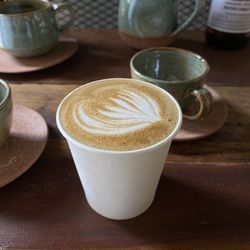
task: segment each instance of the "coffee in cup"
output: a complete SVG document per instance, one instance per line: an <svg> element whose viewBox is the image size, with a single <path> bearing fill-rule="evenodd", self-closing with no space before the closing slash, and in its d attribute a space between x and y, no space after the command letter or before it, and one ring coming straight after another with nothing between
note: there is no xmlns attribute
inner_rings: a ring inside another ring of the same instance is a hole
<svg viewBox="0 0 250 250"><path fill-rule="evenodd" d="M72 24L72 11L70 6L63 4L53 4L49 2L41 0L14 0L10 1L4 1L0 2L0 48L14 56L21 57L31 57L44 54L51 50L56 44L61 33ZM57 13L65 10L70 13L70 20L63 25L59 25L56 20Z"/></svg>
<svg viewBox="0 0 250 250"><path fill-rule="evenodd" d="M0 147L3 146L7 139L8 138L11 126L12 118L12 101L11 90L8 84L4 81L0 79Z"/></svg>
<svg viewBox="0 0 250 250"><path fill-rule="evenodd" d="M28 13L32 12L45 8L46 6L45 2L41 1L42 2L37 1L31 2L33 1L24 1L18 2L14 1L10 4L4 4L1 8L1 14L7 15L11 15Z"/></svg>
<svg viewBox="0 0 250 250"><path fill-rule="evenodd" d="M60 119L63 129L76 140L91 147L108 150L121 151L135 150L149 146L162 140L170 134L177 123L178 116L177 115L175 104L165 97L165 93L159 92L159 90L147 85L124 80L111 81L106 81L98 82L78 89L65 99L60 109Z"/></svg>
<svg viewBox="0 0 250 250"><path fill-rule="evenodd" d="M114 219L127 219L139 215L149 207L153 200L158 183L171 142L173 138L180 128L182 119L180 107L174 98L168 93L160 88L145 82L129 79L106 79L90 83L75 90L65 97L59 106L57 112L57 124L60 131L67 140L89 204L96 211L106 217Z"/></svg>

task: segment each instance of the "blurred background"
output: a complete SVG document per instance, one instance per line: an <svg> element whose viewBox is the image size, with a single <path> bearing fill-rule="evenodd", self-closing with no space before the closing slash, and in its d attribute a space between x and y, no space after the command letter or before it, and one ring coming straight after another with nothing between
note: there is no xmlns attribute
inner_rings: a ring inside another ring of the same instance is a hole
<svg viewBox="0 0 250 250"><path fill-rule="evenodd" d="M62 2L70 4L73 8L75 16L74 27L79 28L109 29L113 29L117 28L117 18L118 12L119 0L59 0L54 2ZM192 12L194 4L194 0L179 0L179 21L180 23ZM197 30L203 30L206 24L208 12L209 10L210 0L206 0L206 7L203 12L192 24L188 29ZM67 13L63 13L59 18L62 19L67 18Z"/></svg>

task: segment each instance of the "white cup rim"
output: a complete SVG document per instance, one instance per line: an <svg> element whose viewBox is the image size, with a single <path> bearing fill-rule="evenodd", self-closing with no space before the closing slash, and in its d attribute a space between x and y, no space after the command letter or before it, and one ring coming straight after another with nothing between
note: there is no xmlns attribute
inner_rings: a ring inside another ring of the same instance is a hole
<svg viewBox="0 0 250 250"><path fill-rule="evenodd" d="M56 120L57 126L59 130L66 140L70 142L74 145L78 147L87 151L102 154L114 154L118 155L131 154L138 154L148 152L156 149L163 145L172 140L177 133L181 127L182 123L182 112L180 107L178 103L175 99L170 93L163 89L150 83L139 80L137 80L129 78L106 78L108 79L104 79L90 82L75 89L65 96L58 106L56 113ZM132 150L122 151L109 150L96 148L89 146L78 141L70 136L64 129L61 124L59 116L61 106L65 99L79 89L87 85L88 85L101 82L110 81L119 81L124 80L128 80L149 85L154 88L155 88L168 95L168 96L175 105L178 111L178 120L176 125L172 132L165 138L162 140L154 144L144 148Z"/></svg>

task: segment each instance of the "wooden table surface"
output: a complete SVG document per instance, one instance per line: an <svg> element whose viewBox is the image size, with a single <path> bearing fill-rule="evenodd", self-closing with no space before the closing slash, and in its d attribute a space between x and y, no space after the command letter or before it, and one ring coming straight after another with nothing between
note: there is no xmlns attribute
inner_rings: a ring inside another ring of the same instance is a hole
<svg viewBox="0 0 250 250"><path fill-rule="evenodd" d="M93 80L112 77L129 77L129 61L135 50L129 48L120 41L116 31L72 30L69 34L79 40L80 48L72 58L62 64L43 71L16 75L0 74L0 77L10 81L15 102L33 108L43 115L49 127L49 140L45 150L37 162L23 175L11 183L0 189L0 249L131 249L250 249L250 99L250 45L238 51L223 51L211 48L204 43L202 32L186 32L175 42L174 46L192 50L204 56L209 62L211 69L206 82L218 91L227 102L229 110L228 120L221 130L209 137L198 141L173 143L159 185L155 199L151 207L143 214L137 218L125 221L108 220L97 214L88 206L67 145L57 130L55 122L55 111L61 99L71 90L79 85Z"/></svg>

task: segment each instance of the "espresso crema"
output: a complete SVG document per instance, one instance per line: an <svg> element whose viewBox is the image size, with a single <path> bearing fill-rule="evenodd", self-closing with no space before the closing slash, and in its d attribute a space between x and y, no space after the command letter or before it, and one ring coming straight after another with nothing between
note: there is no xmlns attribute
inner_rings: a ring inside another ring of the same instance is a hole
<svg viewBox="0 0 250 250"><path fill-rule="evenodd" d="M159 142L168 136L176 126L178 110L168 95L153 85L129 79L106 79L82 86L71 93L63 100L59 110L59 116L60 122L66 133L76 140L81 143L95 148L116 151L126 151L144 148Z"/></svg>

